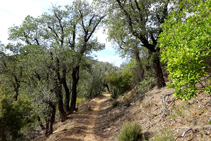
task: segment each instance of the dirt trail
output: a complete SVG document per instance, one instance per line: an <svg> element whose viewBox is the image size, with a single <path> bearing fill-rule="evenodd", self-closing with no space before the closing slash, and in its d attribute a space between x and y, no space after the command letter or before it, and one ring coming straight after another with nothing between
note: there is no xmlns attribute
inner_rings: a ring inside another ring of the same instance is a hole
<svg viewBox="0 0 211 141"><path fill-rule="evenodd" d="M98 112L104 108L106 107L102 107L102 103L106 101L110 95L111 94L104 94L93 99L89 102L83 110L80 110L74 114L70 116L70 119L69 119L63 123L61 123L60 127L56 129L52 135L48 138L48 141L93 141L100 141L102 140L101 137L96 134L95 134L94 130L96 125L96 120L98 116Z"/></svg>

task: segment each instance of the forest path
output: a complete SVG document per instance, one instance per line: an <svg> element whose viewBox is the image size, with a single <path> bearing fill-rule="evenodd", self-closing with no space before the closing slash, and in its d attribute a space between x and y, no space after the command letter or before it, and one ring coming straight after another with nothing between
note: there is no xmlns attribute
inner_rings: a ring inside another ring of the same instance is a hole
<svg viewBox="0 0 211 141"><path fill-rule="evenodd" d="M48 141L100 141L103 139L102 138L94 132L97 130L94 130L96 126L96 120L99 115L98 114L99 111L104 109L103 103L110 97L110 94L104 94L102 95L97 97L88 102L89 103L84 105L86 106L80 110L69 117L71 118L68 120L62 123L61 123L60 127L56 129L52 135L48 138Z"/></svg>

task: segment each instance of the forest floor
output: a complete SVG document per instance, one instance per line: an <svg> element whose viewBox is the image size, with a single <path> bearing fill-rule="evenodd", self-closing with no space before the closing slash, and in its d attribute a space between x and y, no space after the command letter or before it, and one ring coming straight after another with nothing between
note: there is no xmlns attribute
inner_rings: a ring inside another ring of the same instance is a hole
<svg viewBox="0 0 211 141"><path fill-rule="evenodd" d="M117 136L119 135L123 125L128 122L135 121L139 123L142 129L142 133L145 137L146 140L155 140L164 135L173 135L176 141L196 141L211 140L211 122L209 121L211 118L211 98L209 94L204 92L199 92L196 97L191 100L184 101L174 98L172 94L173 89L164 88L160 89L155 88L144 94L136 94L135 89L118 98L119 105L115 107L112 106L112 101L110 98L110 94L104 94L86 102L86 103L79 107L79 111L67 117L69 118L64 122L59 122L54 125L54 133L47 138L45 138L43 132L34 140L39 141L43 140L52 141L117 141Z"/></svg>

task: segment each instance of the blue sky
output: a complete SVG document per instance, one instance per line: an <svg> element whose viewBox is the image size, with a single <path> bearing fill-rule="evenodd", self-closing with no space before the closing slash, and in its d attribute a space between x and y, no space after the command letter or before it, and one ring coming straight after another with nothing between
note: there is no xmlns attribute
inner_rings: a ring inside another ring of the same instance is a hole
<svg viewBox="0 0 211 141"><path fill-rule="evenodd" d="M7 37L8 39L8 28L14 25L20 25L26 16L29 15L36 17L40 15L44 12L48 12L48 10L51 6L53 4L61 5L65 5L71 3L72 0L6 0L1 2L0 7L0 16L2 20L1 19L0 28L0 40L3 44L7 44L8 42ZM107 35L103 33L103 29L99 29L94 35L97 36L99 41L106 44L106 49L95 53L97 56L97 60L102 61L109 62L117 66L118 66L122 63L123 59L119 57L119 56L116 52L112 47L113 45L109 42L106 41Z"/></svg>

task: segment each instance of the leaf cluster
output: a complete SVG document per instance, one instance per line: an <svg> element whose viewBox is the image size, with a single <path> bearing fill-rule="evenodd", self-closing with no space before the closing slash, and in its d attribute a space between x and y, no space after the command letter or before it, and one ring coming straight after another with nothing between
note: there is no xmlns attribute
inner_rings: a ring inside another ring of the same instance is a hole
<svg viewBox="0 0 211 141"><path fill-rule="evenodd" d="M206 1L194 5L194 13L187 13L188 9L184 10L178 14L179 13L173 12L169 18L162 26L163 30L160 36L159 40L160 44L159 46L162 51L161 57L163 62L167 63L167 69L170 73L169 77L172 78L172 82L167 85L170 87L175 87L175 95L179 98L186 100L191 98L196 95L197 89L196 84L201 81L201 77L206 77L210 75L209 70L211 64L210 63L211 51L210 53L211 43L211 37L210 39L211 31L211 25L210 27L211 19L211 14L209 14L211 9L211 1ZM188 4L192 4L192 1L188 1L187 0ZM204 87L204 91L208 89Z"/></svg>

